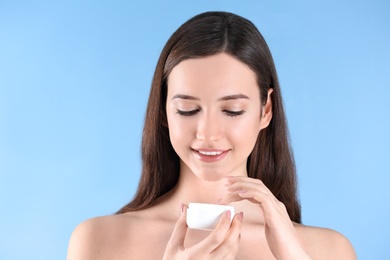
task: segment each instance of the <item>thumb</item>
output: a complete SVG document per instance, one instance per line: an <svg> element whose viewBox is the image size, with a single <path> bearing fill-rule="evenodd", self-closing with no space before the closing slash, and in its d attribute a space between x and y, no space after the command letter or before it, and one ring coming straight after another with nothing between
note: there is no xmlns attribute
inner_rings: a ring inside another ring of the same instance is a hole
<svg viewBox="0 0 390 260"><path fill-rule="evenodd" d="M172 250L178 249L180 250L184 250L184 242L187 230L186 218L188 205L182 204L181 207L181 213L180 217L176 223L174 229L168 242L167 247Z"/></svg>

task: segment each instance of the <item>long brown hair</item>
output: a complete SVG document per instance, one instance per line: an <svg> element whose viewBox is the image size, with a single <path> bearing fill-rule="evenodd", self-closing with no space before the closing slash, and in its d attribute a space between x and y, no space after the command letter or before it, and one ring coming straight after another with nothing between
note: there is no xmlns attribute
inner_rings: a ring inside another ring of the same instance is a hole
<svg viewBox="0 0 390 260"><path fill-rule="evenodd" d="M265 104L267 100L268 89L273 88L271 96L273 108L273 116L269 126L260 132L253 150L247 161L247 168L249 177L260 179L286 207L292 221L301 223L301 212L297 194L297 185L295 164L288 137L288 131L278 79L274 63L269 49L264 39L252 22L235 14L223 12L206 12L193 17L176 30L166 44L159 58L153 79L145 119L142 141L142 173L137 191L132 201L116 213L123 213L144 208L150 205L154 200L171 190L176 184L179 178L180 170L179 158L172 146L169 137L169 131L167 127L165 106L167 93L167 79L172 69L182 61L187 59L207 56L223 52L231 55L247 65L256 73L258 85L260 89L260 100Z"/></svg>

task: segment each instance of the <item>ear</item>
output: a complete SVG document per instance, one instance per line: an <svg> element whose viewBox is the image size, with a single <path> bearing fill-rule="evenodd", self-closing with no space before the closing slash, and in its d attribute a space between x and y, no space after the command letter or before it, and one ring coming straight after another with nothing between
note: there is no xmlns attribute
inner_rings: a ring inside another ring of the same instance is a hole
<svg viewBox="0 0 390 260"><path fill-rule="evenodd" d="M272 95L273 90L271 87L268 91L267 100L266 104L263 106L262 111L261 119L260 124L260 130L261 130L267 127L269 124L271 120L273 115L272 110L273 109L272 104L271 93Z"/></svg>

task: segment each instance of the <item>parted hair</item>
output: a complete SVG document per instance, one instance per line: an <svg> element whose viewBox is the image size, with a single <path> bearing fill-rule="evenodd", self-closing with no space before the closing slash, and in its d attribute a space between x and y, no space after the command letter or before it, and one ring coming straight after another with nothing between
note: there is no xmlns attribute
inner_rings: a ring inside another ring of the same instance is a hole
<svg viewBox="0 0 390 260"><path fill-rule="evenodd" d="M144 123L141 152L142 162L142 172L138 188L134 197L130 202L119 210L117 214L138 210L150 206L152 202L172 189L178 181L180 172L180 160L170 142L165 109L167 94L167 79L173 68L186 59L203 57L221 53L226 53L244 63L256 74L257 82L260 92L260 99L263 105L267 102L269 88L274 89L270 96L272 103L272 118L268 127L260 131L255 145L247 161L248 177L260 179L285 206L292 221L301 223L301 211L297 193L297 179L294 159L289 140L288 130L278 78L272 55L266 42L254 24L250 21L240 16L225 12L207 12L195 16L179 27L170 37L162 51L157 64L152 82Z"/></svg>

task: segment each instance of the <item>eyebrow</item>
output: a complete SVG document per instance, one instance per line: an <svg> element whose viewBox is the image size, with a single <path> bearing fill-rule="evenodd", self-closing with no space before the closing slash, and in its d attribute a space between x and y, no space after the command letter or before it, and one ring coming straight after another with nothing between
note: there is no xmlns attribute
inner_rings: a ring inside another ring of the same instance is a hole
<svg viewBox="0 0 390 260"><path fill-rule="evenodd" d="M231 95L225 96L217 100L222 101L232 100L241 99L250 99L249 97L243 94L234 94L236 95Z"/></svg>
<svg viewBox="0 0 390 260"><path fill-rule="evenodd" d="M173 96L172 100L175 99L180 98L178 99L193 100L201 100L198 98L193 96L182 94L175 94L177 95Z"/></svg>
<svg viewBox="0 0 390 260"><path fill-rule="evenodd" d="M235 95L230 95L219 98L218 101L236 100L237 99L249 99L249 97L243 94L233 94ZM180 98L178 99L193 100L201 100L198 98L193 96L182 94L175 94L177 95L173 96L172 100L175 99Z"/></svg>

